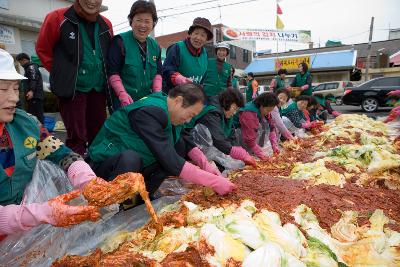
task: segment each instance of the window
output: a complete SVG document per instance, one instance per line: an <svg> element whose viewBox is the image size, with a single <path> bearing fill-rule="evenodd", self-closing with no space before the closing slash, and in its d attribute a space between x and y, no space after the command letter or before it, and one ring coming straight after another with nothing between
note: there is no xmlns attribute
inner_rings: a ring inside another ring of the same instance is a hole
<svg viewBox="0 0 400 267"><path fill-rule="evenodd" d="M325 89L325 84L321 84L317 86L314 88L314 91L321 91Z"/></svg>
<svg viewBox="0 0 400 267"><path fill-rule="evenodd" d="M230 59L236 59L236 47L231 45L230 45L230 49L229 56L230 54Z"/></svg>
<svg viewBox="0 0 400 267"><path fill-rule="evenodd" d="M327 84L326 85L325 90L328 90L337 89L339 85L338 83L329 83Z"/></svg>
<svg viewBox="0 0 400 267"><path fill-rule="evenodd" d="M243 62L248 63L249 61L249 51L244 49L243 52Z"/></svg>
<svg viewBox="0 0 400 267"><path fill-rule="evenodd" d="M377 80L374 84L373 86L400 86L400 78L394 77L388 77L390 78L385 78Z"/></svg>

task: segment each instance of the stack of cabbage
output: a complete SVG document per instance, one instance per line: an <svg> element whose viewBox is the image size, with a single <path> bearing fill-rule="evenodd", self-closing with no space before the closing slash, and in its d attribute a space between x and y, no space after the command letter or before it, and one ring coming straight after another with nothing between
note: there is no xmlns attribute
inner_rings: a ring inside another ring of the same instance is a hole
<svg viewBox="0 0 400 267"><path fill-rule="evenodd" d="M290 223L282 224L278 214L267 210L257 210L253 202L245 199L240 206L234 205L204 209L194 203L188 202L182 203L189 211L186 217L187 226L176 228L172 227L164 229L163 233L157 236L147 235L145 240L130 243L130 251L139 252L147 257L161 262L170 252L184 252L189 245L198 249L203 260L207 261L212 266L223 267L232 261L245 267L289 267L322 266L326 267L347 266L400 266L400 233L391 230L384 227L389 221L381 210L376 210L369 219L371 225L360 227L356 225L358 213L350 211L344 212L341 220L331 227L331 233L321 228L316 217L306 205L299 205L292 214L296 222L306 234L307 238L297 226ZM123 239L126 241L131 239L138 240L143 230L139 229ZM104 251L114 249L117 245L113 239L114 244L110 248L109 243L101 249ZM201 247L205 244L212 249L203 253Z"/></svg>
<svg viewBox="0 0 400 267"><path fill-rule="evenodd" d="M323 183L332 185L341 186L351 177L356 175L360 177L360 184L368 180L373 176L387 177L387 187L397 189L400 184L400 178L397 173L389 175L389 171L400 167L400 155L396 153L391 136L391 131L383 122L374 120L369 118L364 115L341 115L337 119L326 126L329 129L320 135L321 140L317 145L320 151L315 154L316 161L308 163L297 163L292 170L290 177L294 179L301 179L310 180L317 184ZM337 138L349 138L356 143L358 137L359 144L350 144L340 145L332 149L327 149L322 145L325 140L334 140ZM341 173L328 169L325 165L328 161L344 168L345 172Z"/></svg>

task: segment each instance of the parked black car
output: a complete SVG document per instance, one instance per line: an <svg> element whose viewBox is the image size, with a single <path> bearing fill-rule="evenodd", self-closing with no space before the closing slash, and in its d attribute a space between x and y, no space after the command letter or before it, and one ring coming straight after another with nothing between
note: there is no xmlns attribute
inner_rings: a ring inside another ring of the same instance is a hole
<svg viewBox="0 0 400 267"><path fill-rule="evenodd" d="M400 89L400 77L380 77L368 81L358 86L350 88L346 90L342 99L344 104L348 105L359 106L366 112L374 112L380 107L385 107L388 99L387 93L391 91Z"/></svg>

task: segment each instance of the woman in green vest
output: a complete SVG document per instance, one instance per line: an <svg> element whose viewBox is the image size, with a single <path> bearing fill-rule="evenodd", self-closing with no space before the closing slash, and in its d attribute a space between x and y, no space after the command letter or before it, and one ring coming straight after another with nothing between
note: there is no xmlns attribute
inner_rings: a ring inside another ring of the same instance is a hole
<svg viewBox="0 0 400 267"><path fill-rule="evenodd" d="M167 49L166 58L163 65L163 78L166 84L165 91L166 92L178 85L190 83L201 84L203 83L204 76L207 70L207 64L208 58L206 50L204 47L207 41L211 40L213 36L211 24L208 19L199 17L194 19L193 23L188 30L188 37L184 40L172 45Z"/></svg>
<svg viewBox="0 0 400 267"><path fill-rule="evenodd" d="M210 131L212 138L213 146L223 153L230 156L235 159L243 161L248 165L256 165L254 158L249 155L246 150L239 146L235 146L236 138L233 128L233 117L237 110L244 106L244 100L242 95L239 91L232 88L228 88L220 93L218 96L218 105L208 105L203 108L202 112L194 118L192 120L192 127L199 124L204 125ZM197 135L205 135L197 130ZM208 139L205 136L201 139ZM196 129L192 130L196 132Z"/></svg>
<svg viewBox="0 0 400 267"><path fill-rule="evenodd" d="M204 94L200 86L192 84L185 84L170 90L167 97L161 92L152 94L118 110L109 117L92 144L89 149L90 164L98 176L103 177L107 180L111 180L119 174L127 172L141 172L145 179L147 189L151 195L155 192L162 182L168 176L177 176L187 181L211 187L219 194L225 194L233 190L234 185L221 175L217 169L209 164L204 154L194 144L189 135L181 131L183 124L189 121L203 109ZM185 160L187 155L199 168Z"/></svg>
<svg viewBox="0 0 400 267"><path fill-rule="evenodd" d="M79 192L72 192L43 203L36 203L28 204L24 203L24 191L32 179L37 159L44 159L49 160L58 165L66 171L73 186L78 189L97 176L94 173L81 157L69 149L58 139L48 134L40 125L36 118L15 107L19 98L19 81L26 78L16 72L13 58L5 51L0 48L0 241L8 235L21 231L28 230L41 224L50 224L56 226L68 226L72 225L70 218L75 219L75 225L89 218L81 214L90 214L94 216L89 219L95 220L101 216L96 206L70 206L64 203L79 196Z"/></svg>
<svg viewBox="0 0 400 267"><path fill-rule="evenodd" d="M253 100L257 97L258 87L258 82L254 79L254 75L252 72L248 72L246 80L247 80L246 99L246 101L247 103L252 101Z"/></svg>
<svg viewBox="0 0 400 267"><path fill-rule="evenodd" d="M278 90L286 88L285 81L286 76L287 74L287 70L285 69L279 69L278 71L278 75L273 78L270 84L270 91L274 93L277 93Z"/></svg>
<svg viewBox="0 0 400 267"><path fill-rule="evenodd" d="M215 46L216 58L209 58L208 61L207 71L204 80L204 91L207 98L207 103L211 104L218 105L218 96L221 92L227 88L232 86L232 72L231 74L232 66L226 62L226 58L229 54L230 49L229 44L224 43L220 43Z"/></svg>
<svg viewBox="0 0 400 267"><path fill-rule="evenodd" d="M132 29L128 31L115 36L112 41L108 54L108 68L109 82L112 87L115 94L114 108L128 105L152 93L161 91L162 87L162 75L161 50L155 39L149 37L150 32L154 29L158 19L154 3L142 0L134 2L128 16L129 23Z"/></svg>
<svg viewBox="0 0 400 267"><path fill-rule="evenodd" d="M255 100L247 103L244 107L240 109L239 114L239 119L243 143L261 160L266 160L268 159L256 141L257 137L257 134L260 124L266 121L269 125L269 139L274 153L279 153L278 142L276 133L275 128L275 124L270 113L274 110L274 108L278 105L279 101L275 94L269 92L265 92L255 98Z"/></svg>
<svg viewBox="0 0 400 267"><path fill-rule="evenodd" d="M308 65L304 62L303 62L299 64L299 73L297 73L291 84L289 90L293 87L299 88L301 91L300 95L307 95L311 96L312 94L312 77L308 69Z"/></svg>

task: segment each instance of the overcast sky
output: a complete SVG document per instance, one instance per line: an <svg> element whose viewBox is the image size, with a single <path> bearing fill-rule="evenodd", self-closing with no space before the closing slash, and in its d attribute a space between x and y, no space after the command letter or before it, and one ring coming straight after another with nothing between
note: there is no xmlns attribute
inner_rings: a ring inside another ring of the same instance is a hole
<svg viewBox="0 0 400 267"><path fill-rule="evenodd" d="M400 28L400 0L283 0L279 3L283 12L281 18L285 26L284 30L311 30L312 39L316 47L320 42L322 47L328 39L339 40L346 44L367 42L371 16L375 17L373 41L384 40L388 38L389 28ZM155 0L156 5L160 19L155 30L156 36L167 34L188 29L194 18L199 16L208 18L212 24L222 23L229 26L239 28L258 28L275 29L276 0ZM123 31L130 30L126 18L134 0L103 0L103 4L110 9L102 14L111 19L117 33ZM277 46L276 42L265 42L257 41L257 50L269 49L276 50ZM287 44L286 49L302 49L308 46L303 44ZM211 7L215 8L184 14L182 13ZM285 43L279 43L279 51L284 51ZM223 6L239 2L248 2L229 6Z"/></svg>

